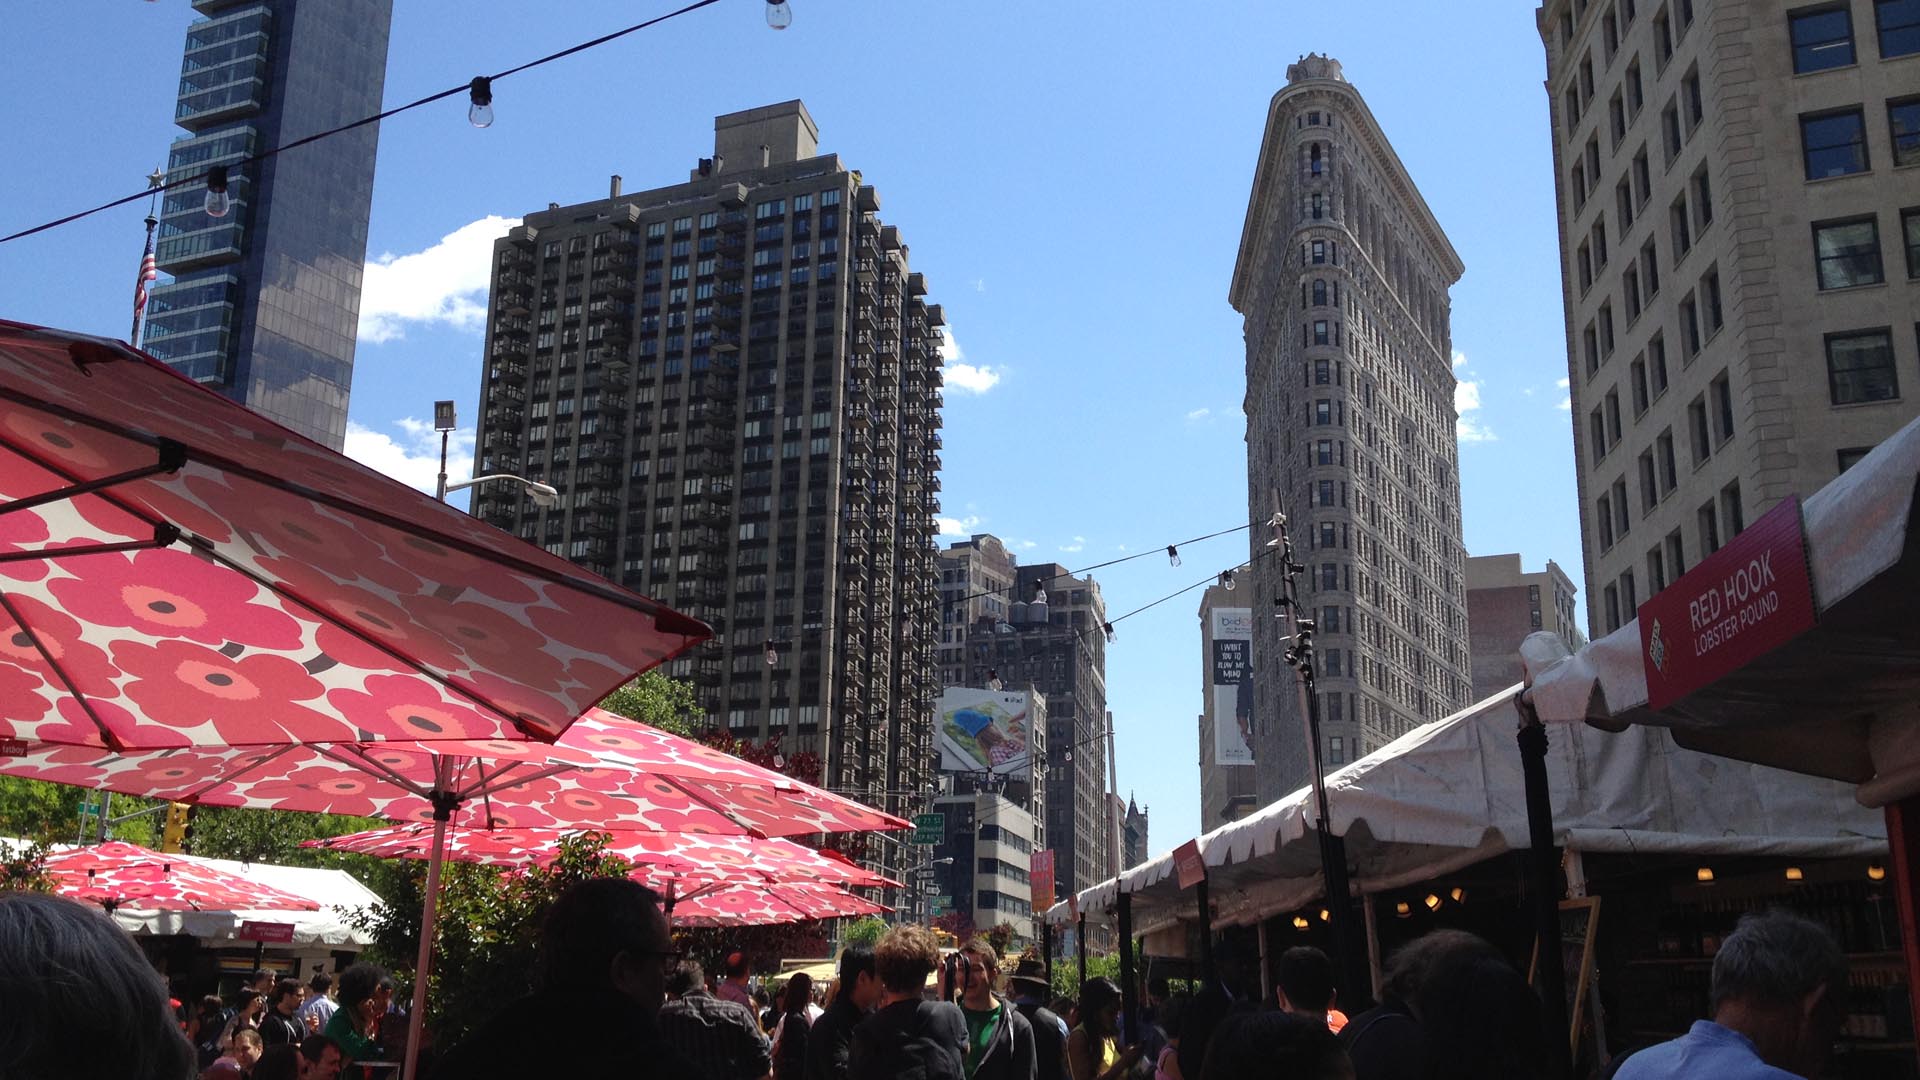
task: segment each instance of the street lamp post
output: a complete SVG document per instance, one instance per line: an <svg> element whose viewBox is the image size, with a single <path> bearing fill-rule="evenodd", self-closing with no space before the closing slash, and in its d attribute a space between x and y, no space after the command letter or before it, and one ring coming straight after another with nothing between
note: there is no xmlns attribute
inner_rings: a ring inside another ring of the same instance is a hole
<svg viewBox="0 0 1920 1080"><path fill-rule="evenodd" d="M450 433L457 427L455 402L451 400L436 400L434 408L434 426L441 438L440 455L440 464L436 492L436 499L443 502L448 492L448 472L447 465Z"/></svg>
<svg viewBox="0 0 1920 1080"><path fill-rule="evenodd" d="M436 499L443 502L450 493L473 487L491 481L504 480L518 483L540 508L551 508L558 503L558 490L549 484L506 473L493 473L450 484L448 473L448 452L450 435L457 427L455 402L448 400L437 400L434 406L434 429L441 435L440 464L436 488Z"/></svg>

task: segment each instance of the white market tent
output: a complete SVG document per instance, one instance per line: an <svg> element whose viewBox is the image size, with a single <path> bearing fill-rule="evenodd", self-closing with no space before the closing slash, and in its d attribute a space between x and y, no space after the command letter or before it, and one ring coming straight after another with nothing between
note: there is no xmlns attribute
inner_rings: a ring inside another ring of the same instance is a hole
<svg viewBox="0 0 1920 1080"><path fill-rule="evenodd" d="M355 908L377 908L383 906L379 897L344 870L285 866L181 855L184 860L197 862L322 904L319 911L242 910L238 911L144 911L122 908L112 914L120 927L136 935L189 935L211 944L237 940L243 921L292 924L292 947L319 946L329 950L358 951L370 943L370 936L353 925L346 915Z"/></svg>
<svg viewBox="0 0 1920 1080"><path fill-rule="evenodd" d="M1584 852L1842 857L1882 854L1888 850L1883 817L1857 804L1850 785L1682 749L1666 731L1638 727L1617 735L1576 726L1553 729L1547 758L1557 843ZM1333 832L1343 835L1357 893L1372 894L1439 877L1529 844L1521 755L1515 743L1517 686L1451 716L1416 729L1327 778ZM1214 925L1247 924L1308 905L1323 894L1311 788L1303 788L1247 817L1203 835L1198 840L1215 908ZM1130 894L1136 933L1148 933L1197 916L1194 890L1180 890L1170 852L1078 894L1078 910L1094 918L1112 910L1118 891ZM1062 902L1046 914L1056 926L1071 921L1070 905Z"/></svg>

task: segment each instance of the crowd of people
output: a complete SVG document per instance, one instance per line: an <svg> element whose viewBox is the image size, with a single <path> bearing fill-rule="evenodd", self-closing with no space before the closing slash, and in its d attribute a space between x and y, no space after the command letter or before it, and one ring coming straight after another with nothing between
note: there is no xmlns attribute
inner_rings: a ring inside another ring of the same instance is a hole
<svg viewBox="0 0 1920 1080"><path fill-rule="evenodd" d="M574 886L556 902L543 929L535 992L503 1009L430 1068L428 1080L501 1080L551 1076L659 1077L692 1080L1541 1080L1555 1075L1555 1040L1534 990L1492 945L1464 931L1437 930L1401 948L1387 964L1381 1003L1349 1018L1341 1011L1330 958L1309 946L1279 956L1272 997L1250 994L1244 958L1224 952L1214 975L1173 993L1164 979L1147 982L1137 1017L1124 1017L1122 988L1102 977L1086 981L1077 999L1052 1000L1043 964L1029 957L1009 964L978 938L944 957L931 930L896 926L871 947L847 947L829 987L795 973L774 1002L751 992L746 956L730 955L716 984L677 950L658 897L630 879L597 879ZM406 1016L393 1007L394 981L366 963L303 983L261 971L231 1004L209 997L187 1016L125 932L80 903L28 893L0 893L0 1072L4 1080L327 1080L366 1077L373 1063L399 1059ZM1602 1066L1609 1080L1816 1078L1845 1017L1846 958L1826 929L1794 914L1749 914L1723 942L1712 964L1710 1014L1679 1039L1627 1050Z"/></svg>

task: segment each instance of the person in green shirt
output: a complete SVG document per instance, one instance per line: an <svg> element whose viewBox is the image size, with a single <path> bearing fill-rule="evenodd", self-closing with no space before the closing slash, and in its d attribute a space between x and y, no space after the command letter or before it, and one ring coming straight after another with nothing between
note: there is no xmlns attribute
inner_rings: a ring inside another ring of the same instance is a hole
<svg viewBox="0 0 1920 1080"><path fill-rule="evenodd" d="M974 938L962 946L956 957L962 973L960 1005L967 1022L968 1042L965 1066L966 1080L1035 1080L1038 1073L1032 1028L1027 1019L997 995L999 976L997 952L984 939Z"/></svg>
<svg viewBox="0 0 1920 1080"><path fill-rule="evenodd" d="M356 963L341 973L338 984L338 1004L323 1033L337 1042L348 1062L380 1060L379 1032L381 1020L385 1015L391 1002L394 984L384 969L370 963Z"/></svg>

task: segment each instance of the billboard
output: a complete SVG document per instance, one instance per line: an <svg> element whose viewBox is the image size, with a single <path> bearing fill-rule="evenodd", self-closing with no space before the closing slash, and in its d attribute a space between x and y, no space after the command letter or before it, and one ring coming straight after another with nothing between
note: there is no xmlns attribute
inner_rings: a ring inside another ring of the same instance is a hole
<svg viewBox="0 0 1920 1080"><path fill-rule="evenodd" d="M1210 689L1216 765L1253 765L1251 745L1253 693L1251 658L1252 614L1251 608L1216 608L1211 611L1210 630Z"/></svg>
<svg viewBox="0 0 1920 1080"><path fill-rule="evenodd" d="M1030 693L959 687L945 689L936 702L935 731L942 772L1017 774L1032 769L1031 738L1032 701Z"/></svg>
<svg viewBox="0 0 1920 1080"><path fill-rule="evenodd" d="M1050 850L1036 850L1031 853L1030 863L1031 909L1037 916L1052 907L1055 901L1055 881L1054 852Z"/></svg>

